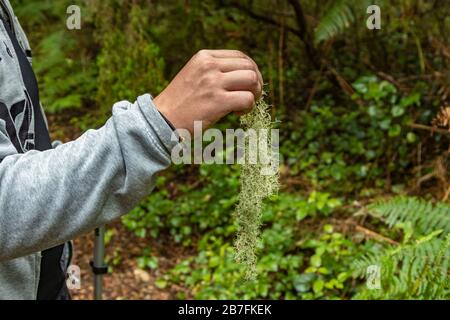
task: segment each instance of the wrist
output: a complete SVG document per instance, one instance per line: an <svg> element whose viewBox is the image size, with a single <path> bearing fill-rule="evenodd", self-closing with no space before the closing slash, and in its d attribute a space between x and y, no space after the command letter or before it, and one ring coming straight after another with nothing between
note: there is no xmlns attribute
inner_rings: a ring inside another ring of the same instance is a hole
<svg viewBox="0 0 450 320"><path fill-rule="evenodd" d="M173 130L175 130L178 128L175 124L174 121L173 116L166 104L163 100L163 99L160 95L153 99L153 102L156 108L166 121Z"/></svg>

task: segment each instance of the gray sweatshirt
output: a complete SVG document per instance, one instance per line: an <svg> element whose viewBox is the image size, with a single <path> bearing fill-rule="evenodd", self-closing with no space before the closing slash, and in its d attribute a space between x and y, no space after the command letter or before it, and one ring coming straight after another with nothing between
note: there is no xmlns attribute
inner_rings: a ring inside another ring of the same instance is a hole
<svg viewBox="0 0 450 320"><path fill-rule="evenodd" d="M113 115L101 129L88 131L78 139L44 152L31 150L19 155L8 133L12 132L4 119L0 119L0 299L35 299L38 287L41 251L63 243L127 213L144 197L149 194L154 186L155 175L170 165L170 151L177 142L171 140L173 132L154 106L151 96L147 94L140 97L133 103L122 101L113 106ZM0 23L0 107L4 107L3 115L10 116L17 131L25 121L29 122L29 140L33 137L33 115L26 117L11 110L15 104L25 99L25 87L12 45L2 23ZM23 50L29 50L28 42L7 0L0 0L6 5L8 13L13 19L14 31Z"/></svg>

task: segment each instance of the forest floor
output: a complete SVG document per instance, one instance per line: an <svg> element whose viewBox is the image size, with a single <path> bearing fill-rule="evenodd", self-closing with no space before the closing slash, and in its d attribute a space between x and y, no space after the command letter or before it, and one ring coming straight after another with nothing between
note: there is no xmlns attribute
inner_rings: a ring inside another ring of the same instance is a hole
<svg viewBox="0 0 450 320"><path fill-rule="evenodd" d="M120 300L149 299L159 300L176 299L177 292L184 291L189 297L189 292L184 288L173 285L163 289L155 287L155 281L184 258L192 253L183 247L171 244L167 238L157 241L137 237L123 226L119 220L106 228L113 234L110 241L106 247L106 259L110 261L111 272L104 276L104 299ZM71 291L73 300L88 300L93 299L93 275L89 263L93 259L94 234L92 233L80 237L74 241L74 253L72 264L79 266L81 270L81 289ZM156 270L142 269L138 267L137 258L142 254L142 250L150 245L152 247L152 251L158 259L158 266ZM120 260L114 262L114 257L120 257Z"/></svg>
<svg viewBox="0 0 450 320"><path fill-rule="evenodd" d="M180 262L190 256L196 256L195 249L184 247L171 241L169 236L163 234L157 239L149 238L140 238L130 231L119 220L107 226L109 240L106 246L106 257L111 271L104 278L104 291L103 298L108 300L123 299L150 299L159 300L176 299L179 292L185 297L191 298L192 294L188 289L172 284L164 288L158 288L155 284L157 279L165 274ZM81 289L71 291L72 298L76 300L86 300L93 299L93 275L89 264L93 257L94 232L74 239L74 253L72 264L81 267ZM311 225L303 225L304 230L321 229L324 223L332 224L339 232L350 235L356 232L366 238L375 238L382 241L393 241L374 232L372 228L364 228L364 221L353 220L344 215L338 219L320 220L322 221L311 220ZM81 110L73 114L67 113L49 116L50 131L53 139L67 142L75 139L81 135L81 129L70 120L82 114ZM435 170L427 179L421 178L419 183L413 184L409 194L430 194L439 195L439 199L447 197L450 192L450 186L446 183L440 183L439 170ZM158 267L154 269L143 269L138 266L138 260L145 248L151 248L153 256L158 259ZM283 182L284 186L303 185L304 181L298 179ZM353 213L364 204L365 199L360 199L351 205ZM176 188L169 183L168 188L176 193Z"/></svg>

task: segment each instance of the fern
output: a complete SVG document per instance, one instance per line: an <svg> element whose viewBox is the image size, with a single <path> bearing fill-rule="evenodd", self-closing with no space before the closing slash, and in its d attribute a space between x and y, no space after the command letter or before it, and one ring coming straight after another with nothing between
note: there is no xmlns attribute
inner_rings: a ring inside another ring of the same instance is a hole
<svg viewBox="0 0 450 320"><path fill-rule="evenodd" d="M354 298L363 299L450 299L450 288L448 271L450 263L450 223L449 219L450 211L450 206L443 203L433 205L428 202L414 198L399 197L389 201L384 201L373 204L368 207L370 214L385 221L392 227L408 223L414 228L411 237L405 236L403 243L397 246L389 246L380 250L370 252L355 262L352 267L357 277L363 277L368 267L372 265L380 266L381 272L381 290L370 290L364 287Z"/></svg>
<svg viewBox="0 0 450 320"><path fill-rule="evenodd" d="M447 272L450 260L450 235L444 240L437 238L437 233L424 239L418 240L414 243L386 249L382 254L368 254L364 257L356 261L353 266L357 277L363 277L368 267L375 264L381 268L381 290L364 290L353 298L360 299L364 298L403 299L410 298L417 299L442 299L450 297Z"/></svg>
<svg viewBox="0 0 450 320"><path fill-rule="evenodd" d="M353 22L366 14L366 8L374 3L374 1L364 0L357 1L351 0L339 0L334 2L330 9L325 13L315 31L315 40L316 44L334 37L344 32ZM365 22L361 18L361 25L365 26ZM381 3L384 2L380 0L375 2Z"/></svg>
<svg viewBox="0 0 450 320"><path fill-rule="evenodd" d="M442 229L446 233L450 233L450 205L443 203L433 204L424 200L419 199L412 197L398 197L389 201L381 201L371 205L368 208L372 216L382 219L391 227L401 223L409 222L413 225L417 235L424 235L439 229Z"/></svg>
<svg viewBox="0 0 450 320"><path fill-rule="evenodd" d="M345 29L349 27L351 23L355 20L355 16L352 9L352 4L354 4L354 1L348 0L341 0L336 2L321 20L315 31L315 42L318 43L329 39L335 36L340 33Z"/></svg>

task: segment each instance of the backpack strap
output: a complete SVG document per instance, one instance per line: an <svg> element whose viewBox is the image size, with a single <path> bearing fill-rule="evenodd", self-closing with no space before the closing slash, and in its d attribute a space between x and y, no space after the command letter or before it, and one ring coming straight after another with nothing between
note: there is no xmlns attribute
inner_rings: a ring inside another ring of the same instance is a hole
<svg viewBox="0 0 450 320"><path fill-rule="evenodd" d="M0 23L3 22L13 45L22 74L23 81L25 85L27 98L32 104L34 119L34 125L35 129L34 136L34 145L28 145L28 149L33 149L41 151L52 149L51 141L44 117L40 106L39 97L39 93L36 78L28 58L16 38L11 25L0 16ZM66 279L66 270L63 270L60 263L64 248L64 244L59 246L45 250L42 253L40 278L38 288L37 298L48 300L69 297L65 281ZM10 13L6 12L10 19L11 19ZM44 211L43 218L45 218Z"/></svg>

